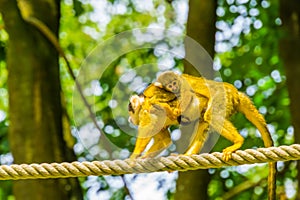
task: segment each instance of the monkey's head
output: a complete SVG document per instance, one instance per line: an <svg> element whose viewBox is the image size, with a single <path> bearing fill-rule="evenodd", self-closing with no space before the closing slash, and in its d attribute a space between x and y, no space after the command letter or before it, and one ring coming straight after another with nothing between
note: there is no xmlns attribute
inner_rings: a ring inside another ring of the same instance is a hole
<svg viewBox="0 0 300 200"><path fill-rule="evenodd" d="M128 108L129 116L128 121L134 124L134 125L138 125L139 123L139 113L141 109L141 106L144 101L144 96L142 95L134 95L130 97L130 102L129 100Z"/></svg>
<svg viewBox="0 0 300 200"><path fill-rule="evenodd" d="M179 94L180 93L181 85L181 77L177 74L171 71L166 71L168 72L163 72L162 74L158 76L157 81L153 84L156 86L162 88L175 94Z"/></svg>

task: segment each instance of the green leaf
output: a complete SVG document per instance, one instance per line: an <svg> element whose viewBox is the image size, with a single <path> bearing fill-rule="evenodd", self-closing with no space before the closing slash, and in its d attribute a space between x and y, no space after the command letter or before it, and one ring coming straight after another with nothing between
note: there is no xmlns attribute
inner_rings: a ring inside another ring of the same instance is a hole
<svg viewBox="0 0 300 200"><path fill-rule="evenodd" d="M73 0L73 8L75 12L75 17L77 17L81 15L84 11L83 5L81 1L79 0Z"/></svg>

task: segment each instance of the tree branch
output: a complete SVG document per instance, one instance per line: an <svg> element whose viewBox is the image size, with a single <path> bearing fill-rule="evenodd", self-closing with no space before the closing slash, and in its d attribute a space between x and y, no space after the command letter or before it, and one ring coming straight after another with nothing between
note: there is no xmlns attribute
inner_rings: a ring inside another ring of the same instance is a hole
<svg viewBox="0 0 300 200"><path fill-rule="evenodd" d="M232 199L234 197L238 194L242 193L242 192L254 187L260 184L262 183L260 182L266 182L266 179L261 179L259 180L254 182L254 181L249 180L242 183L236 186L232 189L223 195L222 198L224 200Z"/></svg>

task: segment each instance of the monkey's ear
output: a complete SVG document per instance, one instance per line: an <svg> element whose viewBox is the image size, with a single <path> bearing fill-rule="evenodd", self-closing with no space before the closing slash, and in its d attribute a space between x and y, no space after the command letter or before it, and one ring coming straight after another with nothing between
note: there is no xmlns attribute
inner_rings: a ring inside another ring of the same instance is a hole
<svg viewBox="0 0 300 200"><path fill-rule="evenodd" d="M159 82L154 82L154 86L161 88L163 88L163 85Z"/></svg>

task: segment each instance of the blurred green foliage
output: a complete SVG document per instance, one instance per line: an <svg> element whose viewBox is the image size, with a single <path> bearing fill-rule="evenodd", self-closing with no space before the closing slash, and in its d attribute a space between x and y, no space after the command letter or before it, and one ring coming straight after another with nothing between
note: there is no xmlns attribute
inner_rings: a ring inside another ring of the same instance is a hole
<svg viewBox="0 0 300 200"><path fill-rule="evenodd" d="M222 64L218 67L224 81L234 84L239 90L244 92L250 96L260 112L264 114L276 146L284 144L291 144L294 142L289 109L289 99L285 81L284 68L279 56L279 40L281 37L278 1L224 1L220 0L217 12L218 17L217 28L216 46L217 51L216 60ZM232 188L226 185L227 180L233 181L233 187L243 183L247 180L259 177L266 177L267 165L262 166L258 165L243 173L236 173L235 170L229 172L228 177L222 178L219 177L224 169L214 171L213 181L210 185L211 189L218 187L218 192L209 194L213 199L217 199ZM238 115L233 118L234 123L246 139L242 148L250 148L263 146L260 136L250 123L241 115ZM251 188L231 199L267 199L266 183L262 180L258 181L256 186ZM295 175L288 175L283 172L294 164L294 162L280 163L277 185L282 189L287 180L295 180ZM229 144L225 141L221 140L218 146L218 151ZM288 198L295 195L295 188L287 193ZM296 171L295 166L292 171ZM221 187L223 192L220 192Z"/></svg>
<svg viewBox="0 0 300 200"><path fill-rule="evenodd" d="M62 9L60 32L60 42L77 76L85 65L85 60L93 49L115 35L136 28L158 27L183 33L181 37L167 36L161 40L155 40L150 44L151 48L139 49L125 54L112 61L108 66L103 66L103 74L91 85L92 91L84 88L84 93L92 102L92 108L102 130L111 143L112 150L103 149L103 144L97 143L104 136L99 133L92 124L90 118L90 128L86 130L87 124L77 124L73 114L73 98L74 82L69 75L64 62L61 62L61 78L63 94L66 100L67 110L70 116L74 138L78 141L74 148L79 160L127 158L134 146L135 140L134 127L127 122L127 107L128 99L131 94L140 92L146 85L152 82L157 74L152 72L162 69L172 69L183 70L182 58L159 51L159 47L169 50L175 48L183 48L183 35L185 31L185 11L179 10L188 3L183 0L176 0L171 2L163 2L156 0L140 3L128 0L115 0L94 2L79 0L64 0L61 5ZM250 96L260 112L264 114L276 146L284 144L292 144L294 132L290 122L289 99L285 84L284 68L278 52L278 42L281 36L280 28L281 22L279 16L278 1L256 0L218 0L217 21L215 68L222 80L234 84L237 88ZM267 192L265 179L267 175L267 165L253 165L209 170L212 180L209 186L209 194L211 199L219 199L227 192L246 181L256 184L232 199L266 199ZM8 37L4 30L0 29L0 163L8 161L9 149L7 135L9 119L6 115L8 107L8 97L6 81L7 77L7 70L5 64L5 53ZM87 196L104 192L111 199L124 199L126 195L123 187L110 185L108 181L116 177L80 178ZM246 140L242 148L254 148L263 146L260 135L252 125L241 115L237 115L233 117L234 123ZM294 183L296 174L295 162L279 163L278 187L284 190L287 183ZM0 195L4 200L11 194L11 182L1 182ZM214 150L220 151L231 143L221 138ZM171 200L174 186L166 189L165 197ZM291 188L287 196L292 199L296 188ZM86 139L92 140L92 145L87 144ZM87 109L78 105L79 110ZM109 56L100 54L98 58ZM2 22L0 17L0 27Z"/></svg>
<svg viewBox="0 0 300 200"><path fill-rule="evenodd" d="M6 52L6 48L8 37L8 36L4 29L4 25L0 14L0 164L11 164L12 161L8 142L8 120L7 116L8 104L7 79L7 71L5 61ZM10 181L1 181L0 186L0 199L11 199L12 197L12 182Z"/></svg>

